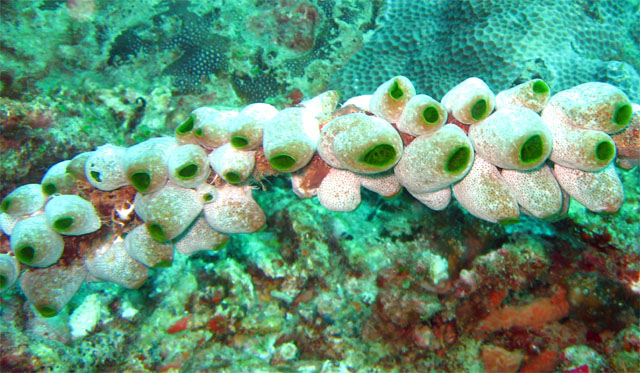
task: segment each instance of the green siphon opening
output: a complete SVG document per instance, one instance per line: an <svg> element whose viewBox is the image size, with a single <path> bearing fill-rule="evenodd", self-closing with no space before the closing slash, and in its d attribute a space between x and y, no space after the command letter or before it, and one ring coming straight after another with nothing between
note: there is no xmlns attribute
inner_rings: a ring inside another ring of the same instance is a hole
<svg viewBox="0 0 640 373"><path fill-rule="evenodd" d="M92 179L93 179L97 182L102 182L100 172L94 171L90 171L90 175Z"/></svg>
<svg viewBox="0 0 640 373"><path fill-rule="evenodd" d="M131 174L130 177L130 182L133 187L140 192L144 192L148 190L151 184L151 176L148 172L144 171L139 171Z"/></svg>
<svg viewBox="0 0 640 373"><path fill-rule="evenodd" d="M626 126L630 121L633 113L632 106L627 103L621 103L617 105L617 106L614 112L613 119L614 124L621 126Z"/></svg>
<svg viewBox="0 0 640 373"><path fill-rule="evenodd" d="M41 316L45 318L49 318L54 316L59 312L52 306L47 305L43 306L39 306L35 308Z"/></svg>
<svg viewBox="0 0 640 373"><path fill-rule="evenodd" d="M213 200L213 195L211 193L207 193L203 195L203 199L205 202L209 202Z"/></svg>
<svg viewBox="0 0 640 373"><path fill-rule="evenodd" d="M56 193L58 189L55 183L50 182L42 185L42 189L45 194L48 195L52 195Z"/></svg>
<svg viewBox="0 0 640 373"><path fill-rule="evenodd" d="M422 112L422 117L427 124L437 124L440 119L440 114L438 110L435 106L426 106Z"/></svg>
<svg viewBox="0 0 640 373"><path fill-rule="evenodd" d="M595 155L597 160L601 162L609 162L613 157L615 153L615 148L614 144L608 141L601 141L596 145L595 150Z"/></svg>
<svg viewBox="0 0 640 373"><path fill-rule="evenodd" d="M172 264L172 260L161 260L153 267L156 268L166 268L171 266Z"/></svg>
<svg viewBox="0 0 640 373"><path fill-rule="evenodd" d="M232 184L238 183L242 181L242 177L241 174L231 171L233 172L229 172L224 175L225 180L229 182L230 183L234 183Z"/></svg>
<svg viewBox="0 0 640 373"><path fill-rule="evenodd" d="M70 216L64 216L66 217L61 217L55 220L52 225L55 230L59 232L63 232L69 230L72 226L74 222L74 218Z"/></svg>
<svg viewBox="0 0 640 373"><path fill-rule="evenodd" d="M17 259L21 262L25 264L29 264L34 261L36 251L34 247L30 245L26 245L17 249L15 253Z"/></svg>
<svg viewBox="0 0 640 373"><path fill-rule="evenodd" d="M541 135L535 134L526 139L522 145L520 149L520 161L524 164L530 164L538 162L541 158L544 152L544 148L543 141Z"/></svg>
<svg viewBox="0 0 640 373"><path fill-rule="evenodd" d="M473 119L477 121L485 118L488 113L488 104L486 99L484 98L480 98L474 103L473 104L470 110L470 114L472 118Z"/></svg>
<svg viewBox="0 0 640 373"><path fill-rule="evenodd" d="M12 199L10 198L5 198L0 205L0 210L5 213L7 213L10 209L12 203Z"/></svg>
<svg viewBox="0 0 640 373"><path fill-rule="evenodd" d="M200 127L198 128L193 132L195 136L200 138L203 137L203 129Z"/></svg>
<svg viewBox="0 0 640 373"><path fill-rule="evenodd" d="M500 225L505 226L514 224L519 223L519 218L517 217L509 217L511 218L507 218L499 220L498 222Z"/></svg>
<svg viewBox="0 0 640 373"><path fill-rule="evenodd" d="M360 158L359 161L367 165L378 168L382 168L386 167L390 165L395 161L397 153L395 148L390 144L384 143L380 143L382 144L377 144L366 150Z"/></svg>
<svg viewBox="0 0 640 373"><path fill-rule="evenodd" d="M185 165L178 169L178 176L183 179L190 179L196 176L199 170L199 166L194 163L190 163Z"/></svg>
<svg viewBox="0 0 640 373"><path fill-rule="evenodd" d="M279 171L286 171L292 168L296 164L297 160L292 156L288 154L278 154L269 159L269 162L273 168Z"/></svg>
<svg viewBox="0 0 640 373"><path fill-rule="evenodd" d="M155 241L159 242L163 242L167 241L167 237L164 229L160 224L153 222L155 223L151 223L147 224L147 229L150 235Z"/></svg>
<svg viewBox="0 0 640 373"><path fill-rule="evenodd" d="M195 123L195 119L193 115L190 115L186 120L177 127L175 132L179 135L184 135L192 131Z"/></svg>
<svg viewBox="0 0 640 373"><path fill-rule="evenodd" d="M249 141L246 137L238 135L236 135L231 138L230 142L233 147L238 149L242 149L248 146L249 145Z"/></svg>
<svg viewBox="0 0 640 373"><path fill-rule="evenodd" d="M532 87L532 91L536 94L545 94L549 93L549 88L547 84L542 80L537 80L533 83Z"/></svg>
<svg viewBox="0 0 640 373"><path fill-rule="evenodd" d="M8 280L7 276L0 274L0 289L4 289L8 284L9 281Z"/></svg>
<svg viewBox="0 0 640 373"><path fill-rule="evenodd" d="M467 146L461 146L454 149L449 155L444 168L445 172L452 174L457 174L461 172L467 168L471 160L471 149Z"/></svg>
<svg viewBox="0 0 640 373"><path fill-rule="evenodd" d="M404 92L402 88L400 86L397 80L394 80L388 92L390 97L395 100L399 100L400 99L404 96Z"/></svg>

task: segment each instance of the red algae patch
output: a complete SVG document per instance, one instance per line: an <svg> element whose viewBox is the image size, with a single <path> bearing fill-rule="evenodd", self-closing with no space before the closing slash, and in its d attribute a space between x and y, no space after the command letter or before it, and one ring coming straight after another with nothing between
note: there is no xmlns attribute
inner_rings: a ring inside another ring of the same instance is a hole
<svg viewBox="0 0 640 373"><path fill-rule="evenodd" d="M488 317L481 321L477 329L480 332L492 332L513 327L539 327L549 322L556 321L568 316L569 312L569 305L566 299L566 290L560 287L550 298L545 297L537 299L531 303L521 306L505 306L491 313Z"/></svg>

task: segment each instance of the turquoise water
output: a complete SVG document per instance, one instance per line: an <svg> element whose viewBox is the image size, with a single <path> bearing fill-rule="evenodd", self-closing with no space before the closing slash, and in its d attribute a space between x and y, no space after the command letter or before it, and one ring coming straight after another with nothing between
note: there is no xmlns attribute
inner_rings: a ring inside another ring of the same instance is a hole
<svg viewBox="0 0 640 373"><path fill-rule="evenodd" d="M581 372L635 371L640 364L640 241L638 221L640 125L640 5L639 1L323 0L168 1L24 0L0 2L0 226L4 233L0 238L0 371L319 371Z"/></svg>

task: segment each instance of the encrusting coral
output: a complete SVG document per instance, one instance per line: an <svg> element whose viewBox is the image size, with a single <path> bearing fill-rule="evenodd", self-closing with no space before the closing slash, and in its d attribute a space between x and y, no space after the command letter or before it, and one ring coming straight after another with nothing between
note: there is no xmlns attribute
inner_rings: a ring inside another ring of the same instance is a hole
<svg viewBox="0 0 640 373"><path fill-rule="evenodd" d="M40 184L29 184L18 188L2 201L0 221L3 232L10 236L12 254L0 254L0 288L5 289L17 280L20 261L29 268L19 281L26 295L42 316L53 316L61 310L85 278L109 281L134 289L146 282L150 268L171 265L174 248L186 255L205 250L218 250L228 242L230 234L257 232L267 224L265 213L253 198L254 185L267 175L290 173L294 191L304 199L317 195L322 206L335 211L353 211L361 202L361 186L389 198L399 193L403 187L427 207L442 211L454 197L471 214L483 220L505 224L517 222L521 213L541 218L558 218L567 210L566 193L592 211L616 212L622 205L625 194L612 162L616 155L616 145L608 134L622 132L636 115L625 93L605 83L588 83L550 96L549 86L538 78L495 95L481 79L471 77L450 90L440 102L426 95L416 93L409 79L397 75L383 84L371 95L350 99L337 111L338 93L330 91L279 112L267 104L253 104L240 111L222 111L206 107L197 109L176 129L174 137L154 138L128 148L107 145L53 166ZM64 250L72 250L84 247L63 262L58 262ZM122 205L101 203L102 198L119 200ZM601 140L585 141L592 132ZM67 279L64 284L51 277L59 275ZM64 249L71 241L75 247Z"/></svg>

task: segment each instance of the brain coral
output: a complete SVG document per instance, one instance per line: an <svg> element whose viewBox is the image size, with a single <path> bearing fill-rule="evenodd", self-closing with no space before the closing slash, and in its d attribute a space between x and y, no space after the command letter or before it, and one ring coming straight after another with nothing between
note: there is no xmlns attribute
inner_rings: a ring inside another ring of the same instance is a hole
<svg viewBox="0 0 640 373"><path fill-rule="evenodd" d="M637 1L627 0L588 1L584 0L544 0L527 2L507 0L440 1L436 0L388 0L382 25L358 53L332 78L329 88L340 90L345 97L371 93L380 82L396 75L403 75L412 80L418 90L440 98L448 88L469 76L479 76L494 89L504 89L514 84L536 77L542 78L558 91L586 81L604 81L620 87L626 91L632 100L640 98L640 79L639 75L640 37L638 33L640 10Z"/></svg>

